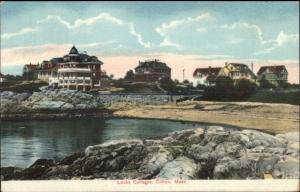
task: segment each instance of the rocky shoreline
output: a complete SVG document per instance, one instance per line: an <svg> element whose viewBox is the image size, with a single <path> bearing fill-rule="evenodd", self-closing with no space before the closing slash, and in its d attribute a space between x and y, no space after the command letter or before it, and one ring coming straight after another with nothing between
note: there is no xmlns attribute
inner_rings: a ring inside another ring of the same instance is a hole
<svg viewBox="0 0 300 192"><path fill-rule="evenodd" d="M201 128L174 132L163 138L159 139L115 141L108 142L98 145L87 147L85 150L76 152L59 161L55 161L51 159L39 159L34 164L29 167L24 169L12 167L5 167L1 168L1 180L27 180L70 179L153 179L157 178L172 179L263 179L267 174L277 179L299 179L299 132L295 132L283 134L271 135L253 130L226 130L222 127L218 126L211 126L206 129Z"/></svg>
<svg viewBox="0 0 300 192"><path fill-rule="evenodd" d="M207 129L200 128L171 133L166 137L157 139L118 141L88 147L83 151L76 152L59 161L48 159L40 159L28 168L1 167L1 180L32 180L55 179L153 179L157 178L178 179L263 179L265 174L270 175L274 178L299 178L299 111L298 106L278 104L273 104L226 102L187 102L168 104L171 100L169 96L139 96L123 95L111 97L107 95L96 95L70 90L56 90L42 89L41 92L27 93L0 92L0 108L1 120L12 120L62 118L72 118L92 116L105 118L112 117L151 118L225 124L248 128L255 128L274 133L274 135L255 130L227 130L220 126L211 126Z"/></svg>
<svg viewBox="0 0 300 192"><path fill-rule="evenodd" d="M165 104L182 98L185 96L153 95L145 95L117 94L113 95L107 94L97 94L85 93L80 91L63 89L53 89L45 87L42 87L40 92L26 93L18 93L7 91L0 92L0 116L1 120L16 120L62 118L87 117L104 117L111 116L112 110L107 108L114 103L125 103L137 105L146 105L150 104L159 105Z"/></svg>

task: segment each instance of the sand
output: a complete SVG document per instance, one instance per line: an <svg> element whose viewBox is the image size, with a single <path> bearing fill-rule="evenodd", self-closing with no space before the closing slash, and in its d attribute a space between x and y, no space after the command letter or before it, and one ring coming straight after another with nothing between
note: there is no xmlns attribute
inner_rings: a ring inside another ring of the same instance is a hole
<svg viewBox="0 0 300 192"><path fill-rule="evenodd" d="M276 134L299 131L299 106L296 105L282 104L256 103L252 102L219 102L197 101L187 101L176 104L156 105L141 105L118 103L113 104L109 109L115 109L114 116L119 117L144 118L177 120L215 124L222 124L236 126L244 128L256 129Z"/></svg>

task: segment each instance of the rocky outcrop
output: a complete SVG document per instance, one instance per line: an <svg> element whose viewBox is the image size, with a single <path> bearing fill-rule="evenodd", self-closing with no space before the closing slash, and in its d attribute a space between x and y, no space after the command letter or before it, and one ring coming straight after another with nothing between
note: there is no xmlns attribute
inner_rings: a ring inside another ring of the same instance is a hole
<svg viewBox="0 0 300 192"><path fill-rule="evenodd" d="M47 89L43 88L40 92L28 93L16 93L8 91L0 92L0 96L1 106L0 113L3 118L11 116L16 117L15 113L20 116L25 115L26 117L31 114L38 113L46 113L46 115L49 113L77 112L81 113L81 112L101 109L103 108L97 96L79 91L74 90L60 89Z"/></svg>
<svg viewBox="0 0 300 192"><path fill-rule="evenodd" d="M262 179L265 173L270 175L274 178L299 178L299 147L297 148L295 143L299 144L299 132L276 135L272 135L253 130L228 130L218 126L211 126L205 130L201 128L170 133L169 135L161 139L145 140L135 140L113 141L93 146L87 147L84 151L80 151L70 155L59 161L55 162L52 160L40 159L31 166L25 169L20 169L9 167L1 168L1 176L2 180L68 179L152 179L156 178L175 179Z"/></svg>
<svg viewBox="0 0 300 192"><path fill-rule="evenodd" d="M80 91L64 89L55 89L46 87L42 87L40 92L28 93L16 93L9 91L0 92L0 100L1 106L0 111L1 117L4 117L15 114L23 114L45 112L49 113L53 112L57 113L62 112L93 110L106 107L106 108L110 108L111 103L119 103L150 104L164 104L170 102L175 101L183 97L179 95L175 96L165 95L159 95L125 94L95 94L87 93Z"/></svg>

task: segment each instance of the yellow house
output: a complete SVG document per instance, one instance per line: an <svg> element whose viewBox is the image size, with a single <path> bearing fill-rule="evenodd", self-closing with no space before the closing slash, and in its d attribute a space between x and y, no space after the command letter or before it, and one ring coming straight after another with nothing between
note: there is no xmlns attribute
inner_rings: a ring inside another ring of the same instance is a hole
<svg viewBox="0 0 300 192"><path fill-rule="evenodd" d="M253 72L246 64L234 63L228 63L226 62L224 67L220 70L218 76L225 76L229 77L233 80L235 81L237 80L246 79L252 82L256 82L256 76Z"/></svg>

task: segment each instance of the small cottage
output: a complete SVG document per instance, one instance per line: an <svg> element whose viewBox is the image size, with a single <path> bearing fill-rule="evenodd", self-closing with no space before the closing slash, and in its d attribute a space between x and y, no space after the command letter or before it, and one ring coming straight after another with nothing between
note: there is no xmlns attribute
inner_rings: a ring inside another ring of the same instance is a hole
<svg viewBox="0 0 300 192"><path fill-rule="evenodd" d="M193 86L195 87L199 85L210 86L216 85L215 84L215 80L217 76L221 69L220 67L214 67L216 68L210 67L206 68L198 68L194 71L193 76Z"/></svg>

